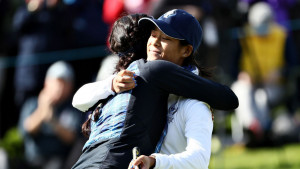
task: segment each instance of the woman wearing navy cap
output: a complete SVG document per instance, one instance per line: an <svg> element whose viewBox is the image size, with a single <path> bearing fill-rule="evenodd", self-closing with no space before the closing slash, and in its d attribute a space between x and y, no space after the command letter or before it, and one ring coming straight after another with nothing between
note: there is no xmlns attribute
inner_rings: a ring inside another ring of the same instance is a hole
<svg viewBox="0 0 300 169"><path fill-rule="evenodd" d="M232 91L227 87L202 78L177 65L189 65L192 52L199 47L201 39L201 35L196 42L188 37L184 37L185 33L181 32L183 36L174 38L167 36L156 29L150 34L154 39L150 42L150 37L148 42L147 49L148 56L146 61L142 59L133 62L128 66L127 70L135 72L137 76L135 79L138 85L133 89L116 95L109 99L102 109L99 117L95 110L89 123L91 128L89 138L83 149L83 154L72 168L127 168L132 157L131 152L132 148L136 146L140 148L142 154L149 155L154 152L163 130L165 126L167 109L167 101L169 93L173 93L182 96L196 99L204 101L211 105L213 108L227 110L236 108L238 105L238 100ZM144 29L148 27L143 27L136 29L132 32L125 30L130 18L123 17L115 23L110 38L110 43L112 51L117 53L121 56L128 58L129 56L134 57L144 53L144 48L138 44L142 44L143 40L137 36L141 32L145 33ZM180 10L175 10L173 14L163 16L162 21L166 21L164 25L167 30L163 31L176 31L169 28L174 22L179 22L181 17L185 19L193 17L184 11ZM196 27L195 29L185 29L194 32L199 31L202 36L202 31ZM141 21L140 26L147 25L146 21ZM96 96L96 91L91 98L102 99ZM174 63L166 61L155 59L164 59L169 60ZM177 39L183 39L187 41L179 40ZM187 17L182 15L189 15Z"/></svg>

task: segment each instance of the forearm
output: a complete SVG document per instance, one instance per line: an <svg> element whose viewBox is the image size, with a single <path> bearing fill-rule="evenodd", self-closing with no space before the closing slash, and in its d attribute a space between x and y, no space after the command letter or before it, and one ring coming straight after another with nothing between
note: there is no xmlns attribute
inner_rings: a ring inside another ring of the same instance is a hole
<svg viewBox="0 0 300 169"><path fill-rule="evenodd" d="M85 112L91 107L95 105L99 100L107 98L110 94L111 95L115 93L111 90L112 80L114 77L114 75L113 75L108 78L102 81L86 84L81 87L75 94L73 98L72 105L79 110Z"/></svg>
<svg viewBox="0 0 300 169"><path fill-rule="evenodd" d="M238 107L238 100L236 96L232 90L228 87L223 85L201 77L193 74L174 64L170 63L166 61L153 61L148 64L149 68L149 76L151 76L151 82L163 89L171 93L182 96L199 100L208 103L211 107L215 109L226 110L230 110L234 109Z"/></svg>
<svg viewBox="0 0 300 169"><path fill-rule="evenodd" d="M179 152L175 154L165 155L167 154L152 154L156 157L155 168L156 169L180 169L184 168L193 169L207 169L209 165L210 158L211 152L211 136L212 126L206 126L208 127L203 127L195 130L194 135L188 134L192 136L187 138L187 146L183 152Z"/></svg>
<svg viewBox="0 0 300 169"><path fill-rule="evenodd" d="M231 110L237 108L239 103L238 104L238 99L234 92L227 86L208 80L203 78L199 76L196 76L188 78L182 76L182 79L177 79L169 83L176 84L182 88L178 89L180 88L175 89L180 91L183 90L180 94L182 96L189 98L197 99L197 100L205 102L210 105L213 109L226 110Z"/></svg>
<svg viewBox="0 0 300 169"><path fill-rule="evenodd" d="M39 130L44 120L43 120L44 118L42 117L42 113L39 112L43 111L47 111L49 110L43 109L40 107L38 107L30 116L26 118L23 124L23 126L26 132L30 133L31 134L36 134ZM49 113L51 112L47 112Z"/></svg>
<svg viewBox="0 0 300 169"><path fill-rule="evenodd" d="M169 155L161 154L152 154L154 155L156 160L154 169L180 169L184 168L193 169L208 169L208 167L209 161L208 163L206 159L197 153L189 152L186 151L181 153Z"/></svg>
<svg viewBox="0 0 300 169"><path fill-rule="evenodd" d="M183 151L170 155L156 154L156 168L160 169L171 168L177 169L175 168L203 169L207 169L209 164L211 152L211 141L213 126L212 115L210 110L208 106L204 103L194 100L188 99L180 105L176 115L173 120L175 122L169 126L168 135L167 133L162 151L167 150L170 152L176 151L169 148L179 146L186 144L186 147L175 150L181 150ZM184 133L178 133L174 135L174 128L178 128L184 127ZM186 138L186 143L179 140L173 141L175 137Z"/></svg>

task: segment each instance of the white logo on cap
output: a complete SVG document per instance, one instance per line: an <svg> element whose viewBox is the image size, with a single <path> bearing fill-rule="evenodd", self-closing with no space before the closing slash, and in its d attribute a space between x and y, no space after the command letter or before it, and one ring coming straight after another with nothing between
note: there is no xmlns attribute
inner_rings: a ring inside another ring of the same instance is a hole
<svg viewBox="0 0 300 169"><path fill-rule="evenodd" d="M166 13L165 13L163 17L165 18L169 18L167 17L175 15L176 11L176 9L169 11Z"/></svg>

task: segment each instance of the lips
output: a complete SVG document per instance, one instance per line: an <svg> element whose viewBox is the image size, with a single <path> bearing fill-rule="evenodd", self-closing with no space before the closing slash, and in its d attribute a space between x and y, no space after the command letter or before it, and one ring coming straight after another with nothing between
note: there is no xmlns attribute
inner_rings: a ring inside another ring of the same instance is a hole
<svg viewBox="0 0 300 169"><path fill-rule="evenodd" d="M156 55L160 55L161 53L162 52L156 49L149 49L149 50L150 53L154 53Z"/></svg>
<svg viewBox="0 0 300 169"><path fill-rule="evenodd" d="M162 53L156 50L148 50L148 55L147 60L158 60L162 59L161 54Z"/></svg>

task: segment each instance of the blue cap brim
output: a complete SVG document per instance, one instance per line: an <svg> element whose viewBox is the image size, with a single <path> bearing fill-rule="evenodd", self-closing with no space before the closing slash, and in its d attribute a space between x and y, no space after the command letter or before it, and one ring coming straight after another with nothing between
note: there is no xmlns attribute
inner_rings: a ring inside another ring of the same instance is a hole
<svg viewBox="0 0 300 169"><path fill-rule="evenodd" d="M145 23L152 23L158 28L165 34L170 37L180 40L186 40L176 31L167 23L161 20L154 19L148 18L144 17L146 18L142 18L138 21L139 25Z"/></svg>

